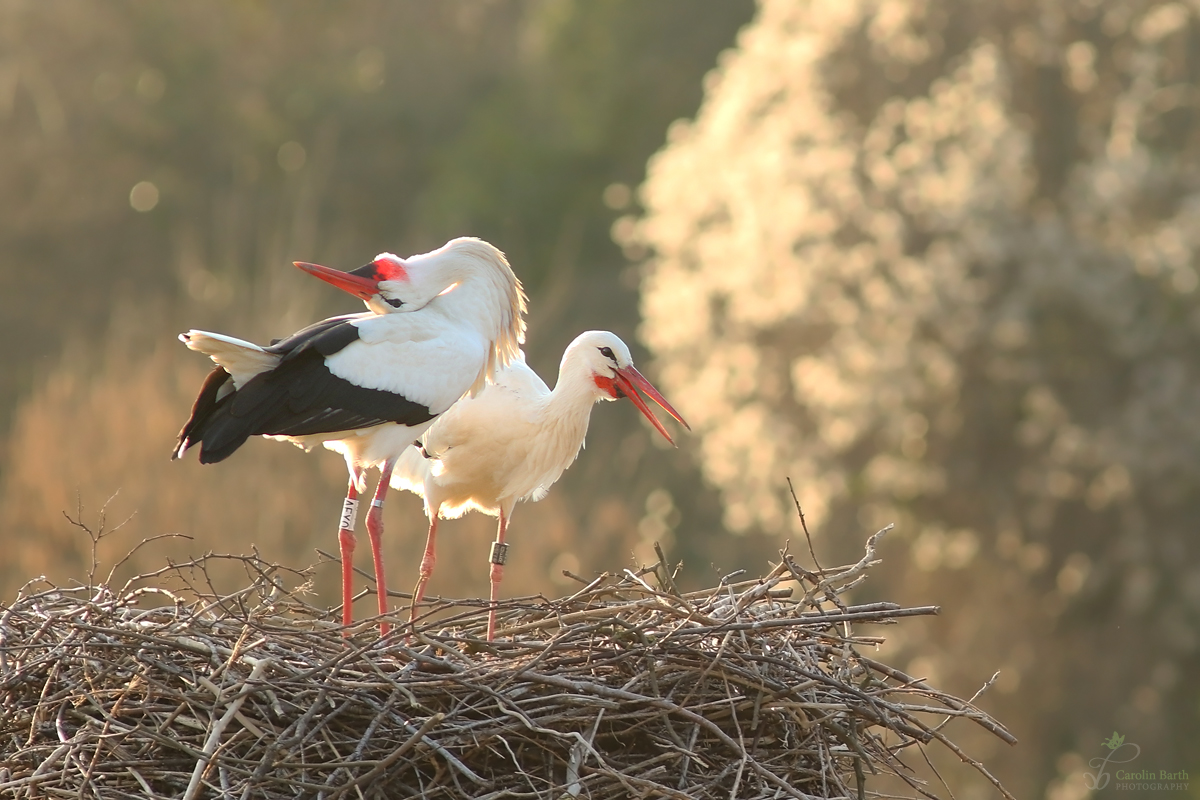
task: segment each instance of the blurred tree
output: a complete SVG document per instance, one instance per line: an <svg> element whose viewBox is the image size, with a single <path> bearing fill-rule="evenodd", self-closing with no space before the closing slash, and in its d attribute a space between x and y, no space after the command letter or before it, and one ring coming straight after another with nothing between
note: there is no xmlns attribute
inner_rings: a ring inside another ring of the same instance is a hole
<svg viewBox="0 0 1200 800"><path fill-rule="evenodd" d="M643 285L644 336L659 361L665 389L701 433L704 473L721 492L729 527L796 533L797 523L782 477L791 476L827 547L849 556L869 530L895 520L900 532L872 594L944 605L943 617L892 638L890 654L968 694L998 667L1002 672L988 704L1023 740L1015 752L979 751L1019 796L1084 797L1087 762L1114 726L1140 745L1146 767L1200 770L1200 688L1186 677L1200 670L1200 554L1194 527L1200 508L1200 357L1197 251L1200 246L1200 20L1194 7L1150 0L1026 2L766 1L708 92L696 123L676 125L643 190L647 215L623 240L654 251Z"/></svg>

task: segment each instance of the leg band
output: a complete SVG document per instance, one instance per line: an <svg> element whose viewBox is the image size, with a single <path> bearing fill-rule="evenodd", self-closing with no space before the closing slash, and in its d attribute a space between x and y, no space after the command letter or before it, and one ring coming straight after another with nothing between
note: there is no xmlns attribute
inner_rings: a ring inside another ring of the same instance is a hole
<svg viewBox="0 0 1200 800"><path fill-rule="evenodd" d="M378 508L383 508L383 500L378 498L374 498L371 503L372 506Z"/></svg>
<svg viewBox="0 0 1200 800"><path fill-rule="evenodd" d="M341 529L353 531L356 525L356 519L359 502L357 499L345 498L341 514L340 525Z"/></svg>
<svg viewBox="0 0 1200 800"><path fill-rule="evenodd" d="M493 541L489 561L493 564L502 566L506 563L509 544Z"/></svg>

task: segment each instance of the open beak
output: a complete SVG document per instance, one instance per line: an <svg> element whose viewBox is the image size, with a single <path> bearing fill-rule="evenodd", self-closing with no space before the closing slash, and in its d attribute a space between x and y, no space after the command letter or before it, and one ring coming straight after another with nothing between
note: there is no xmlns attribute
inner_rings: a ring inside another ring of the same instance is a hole
<svg viewBox="0 0 1200 800"><path fill-rule="evenodd" d="M660 433L671 443L675 444L669 433L653 413L638 393L638 388L664 410L690 431L690 427L682 417L657 390L632 364L623 368L617 369L614 383L618 388L651 422Z"/></svg>
<svg viewBox="0 0 1200 800"><path fill-rule="evenodd" d="M365 301L369 300L379 292L378 281L374 276L374 264L349 272L345 272L310 263L296 261L294 265L322 280ZM355 274L370 270L371 276Z"/></svg>

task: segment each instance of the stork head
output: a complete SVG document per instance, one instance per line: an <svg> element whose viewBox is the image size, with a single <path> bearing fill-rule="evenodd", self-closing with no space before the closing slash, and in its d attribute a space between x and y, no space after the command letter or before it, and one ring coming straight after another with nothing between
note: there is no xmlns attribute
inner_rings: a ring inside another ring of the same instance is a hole
<svg viewBox="0 0 1200 800"><path fill-rule="evenodd" d="M368 264L351 271L346 272L306 262L294 262L295 266L363 300L370 310L378 314L384 314L416 310L411 284L404 260L385 252Z"/></svg>
<svg viewBox="0 0 1200 800"><path fill-rule="evenodd" d="M522 287L501 251L485 241L470 237L460 237L433 251L404 259L389 253L380 254L370 263L348 273L302 262L295 262L296 266L362 299L371 311L378 314L409 313L427 310L450 318L457 324L475 329L489 344L487 360L470 392L476 392L492 379L497 368L506 366L519 355L520 344L524 341L526 300Z"/></svg>
<svg viewBox="0 0 1200 800"><path fill-rule="evenodd" d="M573 370L575 363L581 364L588 374L597 400L615 400L627 397L667 440L673 444L673 439L639 394L639 390L686 428L691 429L683 418L658 391L634 366L630 351L623 341L613 333L605 331L589 331L576 338L564 354L561 371L564 375Z"/></svg>

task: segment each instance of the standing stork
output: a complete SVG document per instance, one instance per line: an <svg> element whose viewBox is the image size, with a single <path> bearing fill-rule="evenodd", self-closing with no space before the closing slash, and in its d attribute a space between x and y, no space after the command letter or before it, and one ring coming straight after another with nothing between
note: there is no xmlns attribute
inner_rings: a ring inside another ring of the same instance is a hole
<svg viewBox="0 0 1200 800"><path fill-rule="evenodd" d="M506 529L517 501L541 499L576 458L584 443L594 403L627 397L673 445L673 439L639 395L638 388L684 426L688 424L634 366L628 347L613 332L589 331L576 338L565 351L553 392L521 358L496 373L493 383L475 397L459 401L426 432L421 446L405 450L391 478L392 486L422 495L430 525L413 600L412 619L434 568L438 518L455 518L472 509L500 518L490 557L491 606L487 631L488 641L494 639L498 593L507 553Z"/></svg>
<svg viewBox="0 0 1200 800"><path fill-rule="evenodd" d="M343 625L352 623L352 565L359 494L366 491L366 470L376 466L382 473L366 519L376 574L379 614L388 613L386 584L380 547L383 502L397 457L465 393L478 394L501 368L520 356L526 302L521 286L500 250L477 238L458 238L432 252L403 259L386 252L359 269L346 272L297 261L297 267L365 301L368 312L325 319L266 347L219 334L193 330L179 336L190 349L209 355L217 365L204 382L171 456L176 459L199 443L201 464L223 461L254 435L290 441L307 450L319 444L344 455L349 471L349 485L338 528L343 582ZM381 635L388 635L389 624L381 622Z"/></svg>

